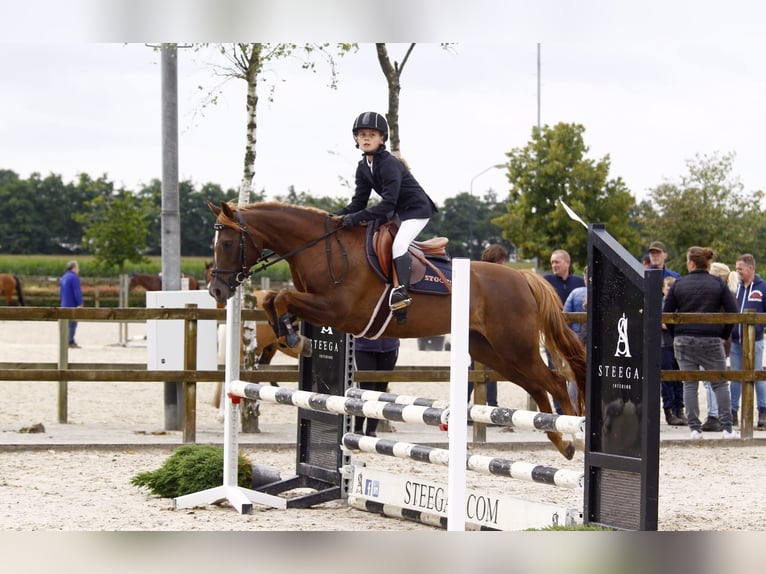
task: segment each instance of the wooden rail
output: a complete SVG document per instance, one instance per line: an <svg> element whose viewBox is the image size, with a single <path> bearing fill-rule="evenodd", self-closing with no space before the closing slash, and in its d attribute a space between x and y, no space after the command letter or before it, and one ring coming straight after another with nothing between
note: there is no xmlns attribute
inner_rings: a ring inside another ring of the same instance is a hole
<svg viewBox="0 0 766 574"><path fill-rule="evenodd" d="M226 309L176 308L71 308L49 307L0 307L0 321L61 321L60 334L60 356L64 358L57 363L0 362L0 381L59 381L62 388L59 394L59 402L66 401L66 383L70 381L99 382L162 382L170 380L185 383L224 381L223 368L214 371L180 370L147 370L143 364L119 364L106 366L98 363L69 363L66 335L63 321L141 322L148 320L183 320L189 322L204 320L226 321ZM747 383L766 379L766 370L754 371L755 339L755 325L766 323L766 313L663 313L662 319L665 324L741 324L747 328L743 329L743 370L704 371L704 380L715 382L737 380ZM356 371L354 381L425 382L448 382L450 378L449 366L430 367L397 366L393 371ZM240 379L250 382L298 382L298 365L254 370L240 370ZM742 439L753 439L754 384L743 384L740 424ZM490 380L502 381L507 380L497 372L478 365L476 369L468 372L468 380L475 383L476 403L480 405L485 392L484 383ZM702 371L661 371L662 381L703 380ZM242 319L246 321L265 321L267 316L263 310L243 310ZM584 323L587 319L586 313L565 313L568 322ZM67 422L65 415L62 420L60 407L60 422Z"/></svg>

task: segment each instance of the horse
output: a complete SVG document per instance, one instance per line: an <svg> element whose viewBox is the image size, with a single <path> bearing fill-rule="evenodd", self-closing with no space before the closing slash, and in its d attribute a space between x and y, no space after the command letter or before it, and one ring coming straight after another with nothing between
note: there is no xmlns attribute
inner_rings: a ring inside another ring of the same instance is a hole
<svg viewBox="0 0 766 574"><path fill-rule="evenodd" d="M6 300L6 304L10 306L12 303L13 293L16 293L19 306L25 306L26 304L24 298L22 286L21 282L18 276L4 273L0 273L0 295L4 295Z"/></svg>
<svg viewBox="0 0 766 574"><path fill-rule="evenodd" d="M137 287L142 287L147 291L162 291L162 279L160 275L137 273L131 273L128 289L130 291ZM195 277L187 275L182 275L182 278L189 278L189 290L199 290L199 283Z"/></svg>
<svg viewBox="0 0 766 574"><path fill-rule="evenodd" d="M255 351L256 363L260 366L269 365L279 350L292 358L299 359L299 353L279 341L274 331L268 323L258 322L255 327L256 347ZM218 331L219 362L225 360L225 325L220 325ZM212 401L213 406L220 409L223 392L223 382L218 382ZM253 294L256 301L256 308L259 308L259 304L270 293L265 290L254 290ZM205 269L206 282L208 286L212 278L213 262L205 262ZM225 303L217 302L218 309L225 307ZM272 382L272 386L278 386L276 382Z"/></svg>
<svg viewBox="0 0 766 574"><path fill-rule="evenodd" d="M283 289L268 296L263 303L271 324L287 334L286 341L290 346L301 350L312 347L294 333L290 323L294 317L357 335L365 332L377 307L386 304L390 284L382 279L367 261L365 226L343 228L338 220L324 210L275 202L262 202L235 207L223 202L219 206L207 202L216 217L214 244L214 266L208 291L220 303L225 303L247 276L272 264L276 258L287 260L295 289ZM494 370L529 393L541 412L553 413L549 394L557 400L565 415L583 415L585 411L585 348L565 320L561 302L553 287L541 275L487 262L470 262L469 352L472 358ZM406 323L390 320L380 332L382 337L419 338L449 333L451 321L451 296L410 291L411 303ZM564 439L560 432L546 432L548 438L564 457L572 459L575 449L573 441ZM540 333L559 370L550 369L539 353ZM574 405L567 394L566 378L576 382L579 392Z"/></svg>

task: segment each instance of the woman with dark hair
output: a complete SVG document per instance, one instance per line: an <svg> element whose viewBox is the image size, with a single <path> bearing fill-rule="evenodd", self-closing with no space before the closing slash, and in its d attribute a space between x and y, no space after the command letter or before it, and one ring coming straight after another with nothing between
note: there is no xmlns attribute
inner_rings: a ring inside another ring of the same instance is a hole
<svg viewBox="0 0 766 574"><path fill-rule="evenodd" d="M663 313L737 313L736 301L727 285L718 277L709 273L710 264L716 256L710 248L694 246L687 251L687 275L677 280L670 288L663 304ZM685 371L700 370L726 370L724 343L730 336L733 324L669 324L668 328L673 336L674 353L680 369ZM718 405L719 418L723 429L720 437L726 439L739 438L739 433L732 429L731 398L728 381L711 383ZM703 439L702 423L699 418L698 380L683 382L683 396L692 440Z"/></svg>

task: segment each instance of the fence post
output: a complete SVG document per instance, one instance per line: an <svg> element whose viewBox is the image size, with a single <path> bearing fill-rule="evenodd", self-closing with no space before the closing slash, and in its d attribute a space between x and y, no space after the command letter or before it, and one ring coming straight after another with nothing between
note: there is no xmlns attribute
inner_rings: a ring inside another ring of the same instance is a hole
<svg viewBox="0 0 766 574"><path fill-rule="evenodd" d="M183 381L183 403L184 409L183 432L183 443L196 443L196 382L192 381ZM184 340L184 370L191 371L196 370L197 358L197 317L191 318L187 316L184 322L185 327ZM197 304L185 304L186 309L197 309Z"/></svg>
<svg viewBox="0 0 766 574"><path fill-rule="evenodd" d="M68 368L68 337L69 319L58 319L59 329L59 348L58 369L63 370ZM68 382L65 380L59 380L58 391L58 422L65 425L68 421Z"/></svg>
<svg viewBox="0 0 766 574"><path fill-rule="evenodd" d="M754 381L741 381L741 388L740 430L742 439L753 439L754 384ZM753 371L755 368L755 324L743 322L742 353L742 370L747 371ZM747 309L743 312L750 313L755 313L754 309Z"/></svg>

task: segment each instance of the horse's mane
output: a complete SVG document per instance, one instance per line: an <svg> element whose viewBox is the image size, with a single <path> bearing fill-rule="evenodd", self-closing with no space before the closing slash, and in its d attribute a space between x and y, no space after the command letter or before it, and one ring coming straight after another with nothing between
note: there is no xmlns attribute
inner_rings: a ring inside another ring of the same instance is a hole
<svg viewBox="0 0 766 574"><path fill-rule="evenodd" d="M245 212L263 208L272 209L283 209L283 208L300 210L318 215L324 217L328 217L328 212L322 209L310 206L303 206L277 201L268 201L264 202L259 202L241 205L230 203L232 210L237 210ZM240 226L239 222L230 218L221 212L218 217L218 222L229 227L239 230Z"/></svg>

